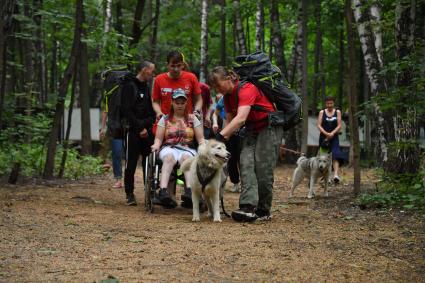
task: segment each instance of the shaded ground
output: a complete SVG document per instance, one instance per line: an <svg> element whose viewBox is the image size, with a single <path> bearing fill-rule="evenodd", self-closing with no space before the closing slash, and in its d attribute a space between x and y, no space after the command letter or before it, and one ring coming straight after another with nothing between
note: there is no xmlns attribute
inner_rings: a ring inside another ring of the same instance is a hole
<svg viewBox="0 0 425 283"><path fill-rule="evenodd" d="M136 207L124 207L124 191L111 188L112 181L107 177L59 186L33 185L9 186L3 185L0 189L0 282L97 282L111 275L123 282L172 281L232 282L249 281L320 282L424 282L425 260L425 219L421 216L398 212L362 211L354 205L354 200L350 197L352 189L348 183L330 189L330 198L321 198L322 190L318 190L316 199L312 201L306 199L306 182L296 191L295 198L288 202L289 175L293 168L277 168L276 176L273 221L265 223L241 224L226 218L219 224L213 223L204 215L200 223L191 223L191 212L185 209L167 210L158 207L154 214L147 213L143 206L143 193L140 187L135 191L140 205ZM226 193L225 200L227 211L237 208L238 194ZM370 187L373 176L369 173L363 175L364 187ZM347 180L350 172L344 172Z"/></svg>

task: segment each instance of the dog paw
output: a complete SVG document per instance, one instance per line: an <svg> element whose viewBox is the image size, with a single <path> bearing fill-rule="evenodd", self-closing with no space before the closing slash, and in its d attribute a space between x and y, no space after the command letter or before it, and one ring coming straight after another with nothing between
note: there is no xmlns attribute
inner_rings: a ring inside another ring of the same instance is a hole
<svg viewBox="0 0 425 283"><path fill-rule="evenodd" d="M306 197L309 199L311 199L315 196L310 194Z"/></svg>
<svg viewBox="0 0 425 283"><path fill-rule="evenodd" d="M219 217L218 219L214 219L213 222L222 222L222 221Z"/></svg>
<svg viewBox="0 0 425 283"><path fill-rule="evenodd" d="M198 217L193 217L192 220L192 222L200 222L200 218Z"/></svg>

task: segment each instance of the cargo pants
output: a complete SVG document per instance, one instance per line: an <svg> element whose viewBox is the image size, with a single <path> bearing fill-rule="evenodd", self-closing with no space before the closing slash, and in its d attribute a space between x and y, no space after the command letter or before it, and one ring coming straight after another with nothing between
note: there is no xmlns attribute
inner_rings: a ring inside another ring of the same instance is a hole
<svg viewBox="0 0 425 283"><path fill-rule="evenodd" d="M282 127L275 127L269 126L257 134L249 134L242 138L242 148L240 156L240 169L242 189L239 202L240 205L250 205L255 206L259 209L270 212L273 197L274 169L277 163L279 147L282 139L283 133Z"/></svg>

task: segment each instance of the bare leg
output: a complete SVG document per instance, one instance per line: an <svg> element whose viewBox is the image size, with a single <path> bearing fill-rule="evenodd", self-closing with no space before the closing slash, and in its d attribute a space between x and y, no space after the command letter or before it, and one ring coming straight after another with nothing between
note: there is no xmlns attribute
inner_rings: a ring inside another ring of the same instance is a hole
<svg viewBox="0 0 425 283"><path fill-rule="evenodd" d="M167 188L168 186L169 181L173 168L176 163L176 161L173 156L172 154L167 154L164 158L162 167L161 171L160 188Z"/></svg>
<svg viewBox="0 0 425 283"><path fill-rule="evenodd" d="M334 177L338 177L339 179L339 173L338 175L339 169L339 161L337 160L333 160L334 176Z"/></svg>

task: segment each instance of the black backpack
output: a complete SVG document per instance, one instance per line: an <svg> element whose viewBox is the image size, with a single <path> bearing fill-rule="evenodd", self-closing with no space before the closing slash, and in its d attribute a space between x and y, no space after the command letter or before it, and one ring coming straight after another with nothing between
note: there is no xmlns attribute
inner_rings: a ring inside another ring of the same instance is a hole
<svg viewBox="0 0 425 283"><path fill-rule="evenodd" d="M122 93L122 86L126 83L130 81L132 76L131 72L126 69L122 68L123 69L111 69L107 70L102 73L103 85L103 91L105 102L106 111L108 115L107 127L109 136L113 138L123 138L127 124L123 114L122 107L121 99Z"/></svg>
<svg viewBox="0 0 425 283"><path fill-rule="evenodd" d="M294 93L285 85L282 73L278 67L272 64L268 56L262 52L257 52L247 55L242 55L235 58L233 69L239 76L241 81L238 87L238 92L243 83L250 82L260 89L275 106L277 111L269 113L269 123L274 126L282 126L284 130L289 130L298 124L302 119L302 101L300 97ZM251 109L258 111L267 111L258 105L254 105Z"/></svg>

